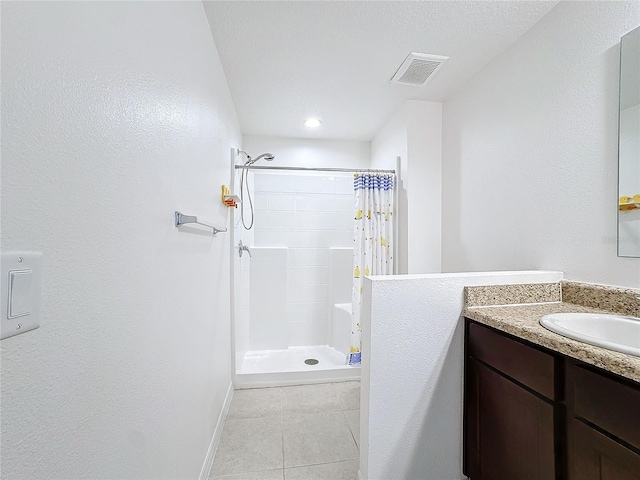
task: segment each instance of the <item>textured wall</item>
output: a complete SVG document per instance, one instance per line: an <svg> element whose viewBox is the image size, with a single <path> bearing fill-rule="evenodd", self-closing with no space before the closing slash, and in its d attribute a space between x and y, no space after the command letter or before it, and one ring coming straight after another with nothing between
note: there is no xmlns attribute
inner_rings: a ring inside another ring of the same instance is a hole
<svg viewBox="0 0 640 480"><path fill-rule="evenodd" d="M409 228L408 243L408 273L441 273L441 235L442 213L442 104L437 102L415 101L407 101L408 115L408 166L410 179L408 189L408 224Z"/></svg>
<svg viewBox="0 0 640 480"><path fill-rule="evenodd" d="M460 316L463 306L463 286L558 282L562 277L561 272L498 272L367 277L363 305L363 352L361 400L361 442L360 469L364 479L371 480L406 479L451 480L464 478L462 474L462 401L463 369L463 327Z"/></svg>
<svg viewBox="0 0 640 480"><path fill-rule="evenodd" d="M230 182L230 148L241 142L236 117L201 2L74 2L2 3L2 250L28 249L44 252L41 328L2 341L2 477L9 479L195 479L199 475L230 381L229 286L229 236L172 227L174 209L225 225L229 211L219 204L220 184Z"/></svg>
<svg viewBox="0 0 640 480"><path fill-rule="evenodd" d="M398 273L435 273L441 271L442 151L442 103L411 100L404 103L388 120L377 133L371 142L372 168L396 169L396 157L400 157L400 165L398 203Z"/></svg>
<svg viewBox="0 0 640 480"><path fill-rule="evenodd" d="M534 268L564 269L568 279L640 288L640 260L616 257L617 152L619 43L621 36L640 23L640 4L636 2L560 2L552 11L470 81L459 93L443 105L443 271L465 271Z"/></svg>

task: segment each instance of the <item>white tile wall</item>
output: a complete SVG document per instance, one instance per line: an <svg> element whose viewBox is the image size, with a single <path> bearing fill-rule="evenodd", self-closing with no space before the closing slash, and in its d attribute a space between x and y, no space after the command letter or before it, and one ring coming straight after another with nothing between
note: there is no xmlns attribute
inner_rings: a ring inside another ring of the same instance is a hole
<svg viewBox="0 0 640 480"><path fill-rule="evenodd" d="M293 265L289 267L289 285L328 285L329 281L329 266L305 266Z"/></svg>
<svg viewBox="0 0 640 480"><path fill-rule="evenodd" d="M269 194L261 192L256 192L252 195L252 199L255 211L268 211L268 204ZM245 200L245 210L248 206L248 201Z"/></svg>
<svg viewBox="0 0 640 480"><path fill-rule="evenodd" d="M287 349L290 335L288 326L287 309L287 248L252 248L250 279L251 290L250 311L250 330L249 341L251 350Z"/></svg>
<svg viewBox="0 0 640 480"><path fill-rule="evenodd" d="M353 265L353 248L330 248L329 271L329 275L334 280L330 283L329 300L330 304L350 303L352 299L352 291L353 281L352 277Z"/></svg>
<svg viewBox="0 0 640 480"><path fill-rule="evenodd" d="M323 266L328 265L329 259L329 250L324 248L289 248L289 261L291 265L306 266Z"/></svg>
<svg viewBox="0 0 640 480"><path fill-rule="evenodd" d="M288 303L288 315L293 321L326 322L326 305L323 303Z"/></svg>
<svg viewBox="0 0 640 480"><path fill-rule="evenodd" d="M258 247L287 247L286 313L289 329L289 346L323 345L328 343L330 313L329 296L331 281L329 270L329 248L353 247L353 179L351 175L308 175L265 172L254 172L254 202L255 212L254 245ZM256 272L262 279L268 277ZM252 270L259 266L252 264ZM252 316L256 314L252 308Z"/></svg>
<svg viewBox="0 0 640 480"><path fill-rule="evenodd" d="M289 303L328 303L328 284L319 284L297 285L288 284L288 289L287 287ZM294 320L302 320L300 319L291 319Z"/></svg>
<svg viewBox="0 0 640 480"><path fill-rule="evenodd" d="M269 176L263 175L254 175L254 189L258 191L269 191ZM275 191L279 191L281 190L277 190Z"/></svg>
<svg viewBox="0 0 640 480"><path fill-rule="evenodd" d="M303 346L326 345L328 344L328 325L326 319L319 321L293 321L289 322L291 334L290 341L293 346Z"/></svg>

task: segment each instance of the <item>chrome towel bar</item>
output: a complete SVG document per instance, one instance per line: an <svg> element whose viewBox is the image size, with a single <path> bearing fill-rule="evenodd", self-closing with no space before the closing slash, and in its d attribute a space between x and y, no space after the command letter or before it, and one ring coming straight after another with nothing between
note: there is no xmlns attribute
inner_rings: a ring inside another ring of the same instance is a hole
<svg viewBox="0 0 640 480"><path fill-rule="evenodd" d="M197 224L209 228L213 229L213 235L218 233L222 233L227 232L227 228L221 229L207 223L199 222L196 216L185 215L175 210L174 223L175 221L175 227L179 227L185 224Z"/></svg>

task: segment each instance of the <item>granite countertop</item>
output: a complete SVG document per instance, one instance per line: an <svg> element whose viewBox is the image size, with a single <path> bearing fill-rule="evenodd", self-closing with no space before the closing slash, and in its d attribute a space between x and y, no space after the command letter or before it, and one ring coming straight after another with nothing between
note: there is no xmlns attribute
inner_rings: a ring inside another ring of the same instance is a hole
<svg viewBox="0 0 640 480"><path fill-rule="evenodd" d="M512 305L486 306L468 306L464 309L463 315L478 322L589 364L640 383L640 357L621 353L573 340L550 331L543 327L539 322L542 316L549 314L577 312L583 313L613 313L609 310L560 301L553 302Z"/></svg>

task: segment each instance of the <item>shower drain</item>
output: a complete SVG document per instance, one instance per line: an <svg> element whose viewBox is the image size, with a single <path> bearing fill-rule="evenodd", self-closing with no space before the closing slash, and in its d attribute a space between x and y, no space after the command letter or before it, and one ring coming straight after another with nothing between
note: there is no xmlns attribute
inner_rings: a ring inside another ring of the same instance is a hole
<svg viewBox="0 0 640 480"><path fill-rule="evenodd" d="M316 359L310 358L304 361L305 364L310 365L315 365L319 363L320 362Z"/></svg>

